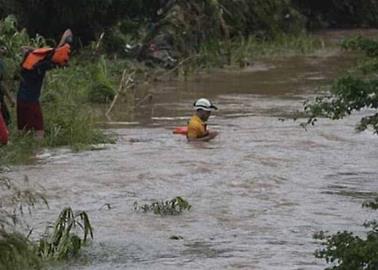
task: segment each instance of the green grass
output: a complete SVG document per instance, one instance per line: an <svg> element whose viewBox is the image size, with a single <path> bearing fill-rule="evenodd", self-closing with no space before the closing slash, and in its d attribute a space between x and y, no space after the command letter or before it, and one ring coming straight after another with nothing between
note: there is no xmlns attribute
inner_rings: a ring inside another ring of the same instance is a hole
<svg viewBox="0 0 378 270"><path fill-rule="evenodd" d="M316 51L323 50L325 45L324 41L318 38L314 37L310 35L301 35L297 36L289 35L280 35L271 40L260 40L252 36L246 39L242 39L233 44L233 61L238 62L242 57L250 58L281 57L300 56L309 55L315 53Z"/></svg>
<svg viewBox="0 0 378 270"><path fill-rule="evenodd" d="M295 56L306 56L326 52L334 49L333 45L328 45L321 39L314 36L302 34L303 35L279 35L272 39L265 40L252 36L245 38L238 38L230 42L224 41L210 40L201 46L198 53L192 57L178 68L178 73L181 78L185 78L200 71L210 71L216 68L223 68L226 66L239 67L243 67L257 59L290 57Z"/></svg>
<svg viewBox="0 0 378 270"><path fill-rule="evenodd" d="M18 233L8 233L0 229L0 269L25 270L25 269L34 270L42 269L42 264L38 256L34 251L34 244L24 236Z"/></svg>
<svg viewBox="0 0 378 270"><path fill-rule="evenodd" d="M75 212L69 207L62 210L54 225L48 233L41 239L39 241L37 253L43 260L62 260L77 255L83 245L86 244L88 237L93 238L93 230L87 213L84 211ZM82 231L83 235L81 238L74 232L78 230Z"/></svg>
<svg viewBox="0 0 378 270"><path fill-rule="evenodd" d="M31 134L20 134L15 130L11 130L11 139L8 145L0 147L0 166L23 164L27 164L33 161L34 155L41 145L41 143L36 141Z"/></svg>

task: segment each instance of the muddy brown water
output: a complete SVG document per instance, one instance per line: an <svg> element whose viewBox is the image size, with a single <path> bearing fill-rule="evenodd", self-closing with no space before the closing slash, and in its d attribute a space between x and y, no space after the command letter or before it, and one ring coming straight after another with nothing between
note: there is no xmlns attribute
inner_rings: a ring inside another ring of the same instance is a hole
<svg viewBox="0 0 378 270"><path fill-rule="evenodd" d="M115 114L116 121L135 122L130 126L121 124L112 130L119 138L116 144L107 146L104 150L73 153L63 149L41 153L37 165L16 167L9 175L16 179L28 174L31 181L43 186L51 208L34 210L32 226L36 229L35 234L46 225L45 220L54 220L61 209L67 206L88 211L96 237L77 259L60 268L65 269L259 269L267 270L284 269L324 269L324 262L315 258L312 253L320 246L311 236L320 229L329 231L348 230L363 233L362 222L374 218L374 212L360 208L363 201L378 195L378 138L370 131L355 133L354 126L364 112L340 121L321 120L316 127L305 131L295 122L278 120L302 108L302 102L322 91L327 83L356 61L350 54L337 54L323 56L299 57L257 62L243 70L220 72L187 82L166 82L155 86L151 103L141 105L131 117L120 109ZM191 105L195 99L203 96L211 98L220 108L209 121L209 128L220 131L220 136L210 143L189 144L182 135L172 135L172 127L184 125L191 113ZM183 196L192 204L192 210L181 215L161 217L151 214L135 213L132 203L171 199L178 195ZM181 236L181 240L170 240L170 236ZM110 204L111 210L103 206Z"/></svg>

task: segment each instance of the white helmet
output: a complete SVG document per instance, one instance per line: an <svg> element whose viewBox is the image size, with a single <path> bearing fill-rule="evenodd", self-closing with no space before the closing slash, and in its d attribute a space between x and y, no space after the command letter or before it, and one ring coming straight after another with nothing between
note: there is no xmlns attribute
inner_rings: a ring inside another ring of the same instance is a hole
<svg viewBox="0 0 378 270"><path fill-rule="evenodd" d="M201 109L207 111L217 110L217 107L212 104L208 99L205 98L201 98L196 101L195 101L193 105L195 110L197 110Z"/></svg>

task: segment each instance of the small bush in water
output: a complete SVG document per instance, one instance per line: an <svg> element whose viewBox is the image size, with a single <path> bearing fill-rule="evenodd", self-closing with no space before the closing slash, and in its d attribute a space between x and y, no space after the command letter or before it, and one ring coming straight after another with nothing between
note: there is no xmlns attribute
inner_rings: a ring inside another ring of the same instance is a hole
<svg viewBox="0 0 378 270"><path fill-rule="evenodd" d="M140 207L136 201L134 204L134 208L136 211L141 210L145 213L149 212L153 212L155 214L164 216L165 215L177 215L181 214L183 210L189 210L191 209L191 205L186 200L179 196L171 200L163 201L156 201L150 204L145 204L141 206Z"/></svg>
<svg viewBox="0 0 378 270"><path fill-rule="evenodd" d="M66 258L77 254L83 244L85 244L89 235L93 240L93 232L87 213L84 211L74 213L71 208L64 208L60 214L55 224L51 233L47 233L39 242L38 255L45 259L53 259L57 260ZM81 238L72 231L78 228L83 231L83 237Z"/></svg>

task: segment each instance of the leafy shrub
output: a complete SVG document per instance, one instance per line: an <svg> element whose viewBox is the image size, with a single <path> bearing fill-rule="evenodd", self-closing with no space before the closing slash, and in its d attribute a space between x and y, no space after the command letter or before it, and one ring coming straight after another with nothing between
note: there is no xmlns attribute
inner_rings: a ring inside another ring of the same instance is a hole
<svg viewBox="0 0 378 270"><path fill-rule="evenodd" d="M352 38L343 40L341 44L342 48L346 49L359 50L365 52L367 56L372 57L378 57L378 42L374 40L360 36L359 36Z"/></svg>
<svg viewBox="0 0 378 270"><path fill-rule="evenodd" d="M181 214L183 210L188 210L188 212L191 208L191 205L184 199L183 198L179 196L171 200L163 201L157 201L153 202L150 204L145 204L141 206L140 207L136 201L134 204L134 208L136 211L141 210L145 213L149 212L153 212L154 214L163 216L168 215L177 215Z"/></svg>
<svg viewBox="0 0 378 270"><path fill-rule="evenodd" d="M356 236L352 232L344 231L329 235L324 232L320 232L314 235L314 238L320 240L323 246L323 248L316 251L314 255L318 258L325 259L327 263L333 265L325 269L332 270L373 270L378 269L378 224L376 220L371 222L367 222L363 225L369 229L365 237ZM378 197L373 201L363 203L363 207L368 207L374 209L378 209Z"/></svg>
<svg viewBox="0 0 378 270"><path fill-rule="evenodd" d="M90 71L90 75L92 79L90 85L88 93L88 98L90 102L97 103L106 103L111 101L115 95L115 91L109 78L106 61L104 57L101 57L99 61L95 65L91 66Z"/></svg>

